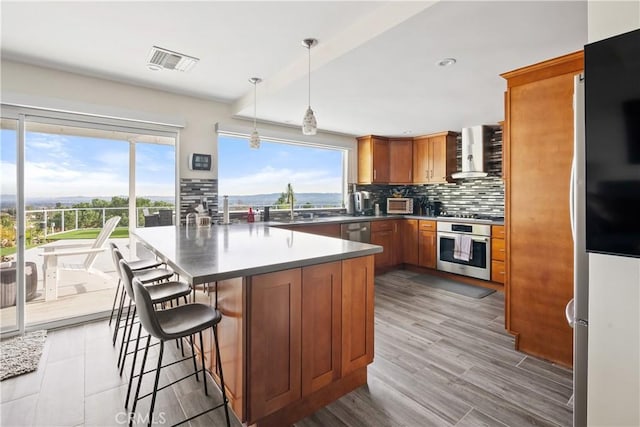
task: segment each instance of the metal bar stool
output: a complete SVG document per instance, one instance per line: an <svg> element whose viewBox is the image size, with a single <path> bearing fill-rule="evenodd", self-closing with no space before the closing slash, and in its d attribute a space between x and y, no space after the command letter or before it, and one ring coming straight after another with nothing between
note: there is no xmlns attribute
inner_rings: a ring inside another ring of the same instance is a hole
<svg viewBox="0 0 640 427"><path fill-rule="evenodd" d="M222 403L186 419L174 425L179 425L218 408L224 407L227 427L231 427L228 409L228 399L226 394L218 341L217 327L222 316L218 310L204 304L194 303L158 311L154 310L152 297L150 293L136 277L132 282L136 305L141 324L149 334L146 344L136 390L133 407L130 416L130 426L132 425L137 403L140 399L151 396L151 401L148 417L148 425L151 426L157 392L193 375L197 375L197 368L195 373L186 376L159 388L158 386L164 351L164 343L168 340L190 337L197 333L200 341L202 370L205 395L208 395L207 384L205 372L204 346L202 332L212 327L216 356L216 368L219 373L220 383L219 387L222 395ZM157 366L154 370L144 371L152 335L160 341L160 348ZM140 397L140 390L144 374L155 371L156 372L153 391Z"/></svg>
<svg viewBox="0 0 640 427"><path fill-rule="evenodd" d="M185 305L188 302L187 297L190 293L191 289L190 285L184 282L176 281L166 281L162 282L155 282L155 284L144 284L150 287L156 304L164 304L169 301L173 307L172 301L175 299L178 305L180 297L184 298ZM132 289L128 292L124 292L129 296L129 305L125 321L117 366L120 367L120 375L122 375L124 364L128 350L136 315L136 309L134 303ZM124 284L125 291L127 290L126 283L132 281L133 277L150 279L155 276L145 274L146 271L140 272L134 272L129 268L128 264L124 259L120 259L118 272ZM181 341L177 341L178 346Z"/></svg>
<svg viewBox="0 0 640 427"><path fill-rule="evenodd" d="M133 271L137 271L144 270L161 266L163 263L155 259L147 258L149 259L129 260L128 262L129 266ZM121 286L122 282L121 278L119 276L117 287L112 306L112 309L109 322L109 326L111 325L114 315L116 312L116 305L119 294L123 300L124 296L124 290ZM114 243L110 241L110 245L112 250L112 256L116 270L119 268L118 264L118 260L115 255L114 250L119 250L118 246ZM122 294L119 293L122 291Z"/></svg>
<svg viewBox="0 0 640 427"><path fill-rule="evenodd" d="M185 304L187 303L186 297L190 294L191 289L189 284L182 282L171 281L152 285L146 285L145 288L147 289L153 304L164 304L175 299L184 298ZM133 353L133 358L126 399L124 407L127 408L134 376L134 369L137 358L137 354L141 336L142 325L139 324L137 335L134 348L131 353L128 352L131 334L133 327L133 322L128 329L128 336L123 353L121 349L122 362L119 364L120 368L120 375L122 375L127 355ZM135 301L135 297L132 286L132 282L134 279L134 273L125 260L120 260L119 265L125 291L131 300ZM195 358L195 351L193 351L193 343L191 341L194 370L198 371ZM132 320L136 316L137 306L134 306Z"/></svg>
<svg viewBox="0 0 640 427"><path fill-rule="evenodd" d="M133 273L140 279L143 284L165 281L172 277L174 274L173 270L166 268L159 268L140 270ZM117 319L115 325L113 337L113 345L115 346L119 329L124 328L126 333L126 327L129 321L132 303L130 301L127 311L127 315L124 326L121 326L122 317L124 310L125 298L126 292L122 291L121 294L120 302L117 314ZM123 255L115 245L112 248L112 255L116 270L120 276L119 279L119 283L123 282L120 274L119 261L124 259ZM124 335L123 337L122 343L124 343Z"/></svg>

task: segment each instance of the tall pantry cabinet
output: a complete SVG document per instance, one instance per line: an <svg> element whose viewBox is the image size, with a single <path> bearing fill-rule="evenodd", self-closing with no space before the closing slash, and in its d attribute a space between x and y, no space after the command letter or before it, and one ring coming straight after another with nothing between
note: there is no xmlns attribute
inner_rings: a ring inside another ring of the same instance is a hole
<svg viewBox="0 0 640 427"><path fill-rule="evenodd" d="M507 266L505 321L507 329L516 336L516 349L567 366L572 366L572 330L567 323L564 313L565 305L573 296L573 244L568 203L573 146L573 76L583 71L583 53L580 51L502 74L507 81L507 91L505 97L505 211Z"/></svg>

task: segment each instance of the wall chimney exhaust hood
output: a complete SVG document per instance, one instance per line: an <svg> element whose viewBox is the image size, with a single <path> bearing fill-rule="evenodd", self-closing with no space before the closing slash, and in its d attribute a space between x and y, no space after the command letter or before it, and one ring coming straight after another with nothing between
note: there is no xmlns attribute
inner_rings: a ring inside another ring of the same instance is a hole
<svg viewBox="0 0 640 427"><path fill-rule="evenodd" d="M484 125L479 125L462 129L462 171L451 175L452 179L460 179L486 177L487 173L484 170L484 143L487 132Z"/></svg>

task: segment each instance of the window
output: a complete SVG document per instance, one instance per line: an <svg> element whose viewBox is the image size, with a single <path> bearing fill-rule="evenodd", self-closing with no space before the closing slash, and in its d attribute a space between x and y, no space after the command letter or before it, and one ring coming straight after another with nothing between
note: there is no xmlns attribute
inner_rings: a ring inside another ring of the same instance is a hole
<svg viewBox="0 0 640 427"><path fill-rule="evenodd" d="M278 208L280 198L290 183L294 192L294 208L299 209L342 208L345 188L344 169L345 149L322 147L262 139L260 148L256 150L249 148L248 139L243 137L220 134L218 140L218 166L219 206L222 206L222 195L228 195L230 210L244 210L249 207L260 208L266 206Z"/></svg>
<svg viewBox="0 0 640 427"><path fill-rule="evenodd" d="M144 209L155 215L160 209L171 212L176 202L176 160L178 128L76 114L6 106L2 105L2 132L0 204L2 276L11 280L13 293L7 298L3 292L2 311L2 333L12 333L36 325L64 325L102 317L109 314L118 279L110 252L99 252L87 267L87 253L78 251L78 244L93 241L110 218L120 216L117 228L110 233L109 241L117 243L127 256L134 257L138 246L129 239L128 228L145 225ZM45 244L52 246L74 245L78 253L64 253L45 269L43 253ZM68 265L82 265L81 269L67 269ZM24 298L19 298L19 291L23 292Z"/></svg>

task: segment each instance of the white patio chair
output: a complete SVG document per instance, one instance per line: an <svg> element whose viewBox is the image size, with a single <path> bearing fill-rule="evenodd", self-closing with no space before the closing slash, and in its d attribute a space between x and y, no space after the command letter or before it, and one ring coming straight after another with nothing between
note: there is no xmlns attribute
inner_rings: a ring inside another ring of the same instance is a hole
<svg viewBox="0 0 640 427"><path fill-rule="evenodd" d="M44 257L44 279L45 301L57 299L58 290L59 270L78 270L96 274L104 274L92 268L99 254L107 249L106 242L121 219L119 216L114 216L105 222L104 226L96 238L93 242L83 243L59 244L57 243L43 246L44 250L44 254L40 254ZM84 261L79 264L69 264L59 263L58 257L83 255L86 254Z"/></svg>

